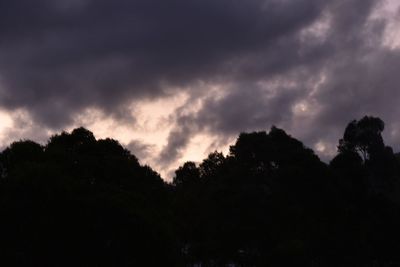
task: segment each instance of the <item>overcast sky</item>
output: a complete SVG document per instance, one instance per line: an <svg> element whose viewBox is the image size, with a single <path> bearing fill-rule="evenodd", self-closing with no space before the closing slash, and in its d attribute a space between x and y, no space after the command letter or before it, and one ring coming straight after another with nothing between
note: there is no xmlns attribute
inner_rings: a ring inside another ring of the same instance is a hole
<svg viewBox="0 0 400 267"><path fill-rule="evenodd" d="M177 166L188 160L198 161L214 150L226 151L241 131L269 130L272 125L280 127L312 148L326 161L335 153L337 143L349 121L368 115L380 116L386 123L385 140L398 151L400 147L400 0L176 0L0 0L0 147L6 147L11 141L28 138L43 143L51 134L83 125L93 131L98 138L113 137L130 149L142 162L149 164L167 178Z"/></svg>

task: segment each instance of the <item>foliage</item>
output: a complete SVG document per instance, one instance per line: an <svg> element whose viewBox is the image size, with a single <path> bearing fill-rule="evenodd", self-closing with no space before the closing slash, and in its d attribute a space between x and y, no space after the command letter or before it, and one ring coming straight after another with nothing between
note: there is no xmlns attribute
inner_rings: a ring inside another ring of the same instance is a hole
<svg viewBox="0 0 400 267"><path fill-rule="evenodd" d="M379 118L365 117L349 123L338 146L338 153L329 164L322 162L314 152L281 129L272 126L269 132L241 133L227 156L219 152L213 152L199 164L188 162L177 169L172 184L167 184L148 166L141 166L138 159L116 141L111 139L97 140L89 130L80 128L51 137L47 144L40 145L28 140L13 143L0 154L0 248L2 259L7 266L197 266L306 266L380 266L399 265L400 213L400 156L383 143L382 133L385 124Z"/></svg>
<svg viewBox="0 0 400 267"><path fill-rule="evenodd" d="M80 127L72 132L53 136L44 147L29 141L15 142L0 155L3 178L0 185L0 213L2 217L0 225L2 259L8 262L7 266L160 266L164 264L177 267L177 254L174 237L171 232L170 217L168 213L168 203L169 193L168 188L156 172L145 166L140 166L137 159L116 141L110 139L96 140L91 132Z"/></svg>

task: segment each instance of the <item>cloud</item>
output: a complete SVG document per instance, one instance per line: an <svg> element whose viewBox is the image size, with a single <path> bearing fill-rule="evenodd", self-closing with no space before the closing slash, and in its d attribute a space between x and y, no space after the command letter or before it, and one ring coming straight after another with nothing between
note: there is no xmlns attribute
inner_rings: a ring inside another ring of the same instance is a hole
<svg viewBox="0 0 400 267"><path fill-rule="evenodd" d="M222 76L230 80L235 76L233 72L240 71L240 66L231 66L256 51L263 50L276 39L295 31L316 18L325 1L276 1L252 0L244 2L223 0L217 1L152 0L116 1L111 2L103 0L76 2L39 0L34 3L24 0L12 2L2 0L0 4L2 42L0 48L1 105L9 109L26 108L38 122L54 127L60 127L71 122L75 114L88 106L102 109L112 113L116 107L125 106L131 99L159 97L171 86L188 85L200 80L211 80Z"/></svg>
<svg viewBox="0 0 400 267"><path fill-rule="evenodd" d="M267 129L273 124L283 128L320 152L329 151L330 155L347 122L367 114L380 116L386 121L390 132L386 135L390 144L398 142L397 119L400 109L396 107L400 97L398 92L400 59L395 23L398 12L385 12L397 2L393 0L251 0L243 1L221 0L118 0L114 1L100 0L70 1L65 0L11 1L0 0L0 108L11 112L24 111L29 119L28 128L34 125L49 132L69 127L82 121L82 115L88 110L95 110L121 124L131 124L131 128L142 127L132 105L151 102L160 103L174 94L188 96L183 104L173 105L175 112L159 123L169 124L166 142L154 140L158 147L163 143L163 150L155 149L147 139L145 144L134 140L129 146L139 157L153 157L159 168L168 170L182 157L191 142L197 135L208 135L211 143L217 143L222 147L241 131Z"/></svg>
<svg viewBox="0 0 400 267"><path fill-rule="evenodd" d="M125 147L133 153L141 162L141 163L145 162L154 155L155 151L155 146L151 144L144 143L143 141L137 140L131 140Z"/></svg>
<svg viewBox="0 0 400 267"><path fill-rule="evenodd" d="M330 1L321 12L319 17L313 23L306 25L300 30L271 41L266 49L257 51L242 64L235 67L247 70L235 76L236 80L230 80L230 86L226 86L223 97L206 96L203 100L202 108L191 116L191 127L196 128L202 127L215 136L233 136L242 131L250 131L269 128L273 124L284 128L310 146L316 149L325 160L329 160L336 144L348 122L368 114L382 117L388 124L390 128L395 128L396 117L400 112L396 104L400 99L397 88L400 81L396 74L400 63L400 50L389 49L383 45L385 33L389 20L381 16L373 17L374 12L384 3L377 1ZM186 140L197 130L189 131L187 125L182 127L177 123L177 129L187 129L181 132L180 140ZM395 145L397 134L387 134L389 144ZM188 141L180 144L183 148ZM177 114L177 122L182 118Z"/></svg>

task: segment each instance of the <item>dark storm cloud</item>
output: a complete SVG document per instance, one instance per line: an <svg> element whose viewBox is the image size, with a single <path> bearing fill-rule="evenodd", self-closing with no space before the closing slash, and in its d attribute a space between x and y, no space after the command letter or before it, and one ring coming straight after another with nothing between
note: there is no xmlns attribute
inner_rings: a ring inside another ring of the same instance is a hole
<svg viewBox="0 0 400 267"><path fill-rule="evenodd" d="M385 1L381 0L126 0L66 0L10 1L0 0L0 106L9 110L26 109L31 115L35 123L51 128L61 128L71 123L76 115L86 108L98 108L122 121L134 121L124 108L133 101L161 98L170 93L170 88L184 88L190 97L184 108L201 99L203 104L200 110L190 113L177 111L173 120L174 127L169 136L168 142L159 158L160 165L166 168L180 156L194 134L200 132L211 133L221 140L221 136L233 136L242 131L267 129L273 124L284 126L310 146L321 140L332 143L336 142L346 123L365 114L378 115L388 122L390 130L400 111L397 104L400 97L398 92L400 59L399 50L391 50L382 46L387 21L383 18L373 20L372 13ZM299 103L312 103L314 112L299 117L294 108ZM200 84L219 85L224 92L216 97ZM130 149L146 156L147 147L133 142Z"/></svg>
<svg viewBox="0 0 400 267"><path fill-rule="evenodd" d="M308 145L312 146L321 141L332 147L336 144L349 120L360 118L365 115L379 116L387 122L388 128L394 130L399 112L398 103L400 99L399 82L400 52L382 46L387 21L382 18L373 18L373 13L384 1L362 0L327 2L316 23L323 22L325 17L329 23L321 36L306 35L307 28L287 34L270 42L267 48L255 51L241 64L237 64L238 71L235 78L240 77L222 98L205 97L203 108L199 112L192 114L192 125L196 128L203 126L215 135L228 136L237 135L237 132L267 129L272 125L282 125L303 140ZM301 118L297 118L293 107L302 101L315 104L317 111ZM392 136L388 131L386 134L388 142L398 148L399 135ZM287 88L288 83L294 84L294 88ZM313 87L321 80L317 90ZM294 120L304 120L300 125ZM181 139L185 140L185 136L180 135ZM187 130L188 136L193 134ZM260 85L260 80L266 83ZM177 120L181 119L177 114ZM326 155L321 155L326 159Z"/></svg>
<svg viewBox="0 0 400 267"><path fill-rule="evenodd" d="M384 96L376 85L386 79L391 82L398 83L396 76L388 77L387 68L396 69L400 61L394 56L400 53L389 53L378 48L382 39L382 23L378 21L368 24L367 20L376 1L362 1L333 1L325 11L331 14L331 24L327 30L327 36L325 40L315 43L312 38L304 40L296 34L287 35L283 39L283 44L276 42L271 50L267 49L259 52L256 56L259 60L254 59L251 64L258 65L254 69L262 73L247 83L236 83L233 90L221 99L215 100L211 98L206 99L204 107L199 114L194 115L200 122L209 125L214 125L213 129L227 134L245 130L250 130L290 121L293 116L292 108L297 101L314 99L323 106L323 114L318 116L321 126L325 122L329 123L327 116L332 116L334 121L354 114L359 116L358 110L366 111L360 104L368 105L367 101L387 100L376 96ZM311 91L322 74L325 80L323 84L316 95L312 95ZM256 85L254 81L270 81L264 85ZM352 105L351 111L344 107L348 104ZM379 103L376 107L384 107L385 103ZM385 87L385 90L391 91L395 88Z"/></svg>
<svg viewBox="0 0 400 267"><path fill-rule="evenodd" d="M51 1L41 0L33 2L25 0L13 1L1 0L0 5L0 49L1 105L9 109L26 108L38 122L55 127L60 127L70 122L73 114L86 107L97 107L111 113L133 99L158 97L163 95L166 85L190 85L197 81L217 78L235 79L237 74L243 71L239 63L244 59L250 59L255 52L268 50L280 38L290 35L317 18L326 1L312 0L291 1L265 0L234 1L230 0L191 0L155 0L111 1L101 0L71 1L63 0ZM253 62L248 62L247 67L252 68Z"/></svg>
<svg viewBox="0 0 400 267"><path fill-rule="evenodd" d="M291 107L299 96L300 90L296 89L279 88L279 92L275 97L274 93L264 91L264 89L256 85L248 84L243 84L235 86L227 96L219 100L211 98L206 100L201 113L197 114L197 122L201 122L201 124L208 127L217 132L222 132L228 134L236 134L241 130L256 130L262 127L266 127L284 120L290 119L291 115Z"/></svg>

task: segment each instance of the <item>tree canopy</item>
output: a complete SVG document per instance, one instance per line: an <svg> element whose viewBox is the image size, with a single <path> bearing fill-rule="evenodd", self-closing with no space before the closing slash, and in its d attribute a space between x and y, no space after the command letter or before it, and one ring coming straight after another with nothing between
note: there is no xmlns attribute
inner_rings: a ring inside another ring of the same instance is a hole
<svg viewBox="0 0 400 267"><path fill-rule="evenodd" d="M349 122L339 143L337 155L327 164L301 142L277 127L264 131L240 134L226 156L216 150L200 163L186 162L176 170L172 183L165 182L151 167L141 165L136 157L114 139L97 140L89 130L82 128L54 135L43 146L27 139L13 143L0 153L0 254L5 266L273 266L380 266L399 265L400 213L400 157L384 144L382 136L384 124L380 118L367 117Z"/></svg>

